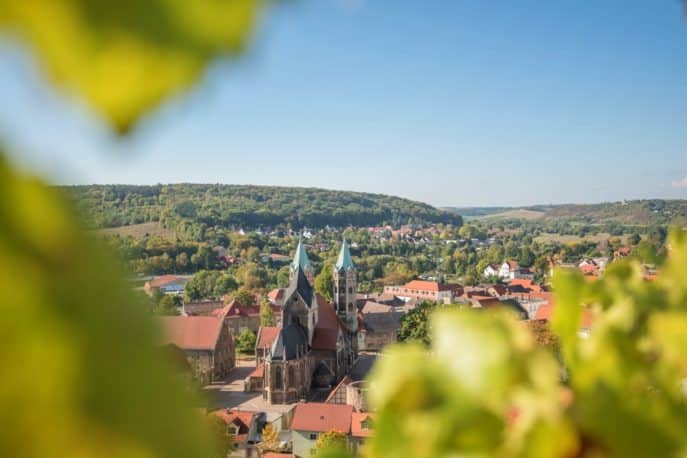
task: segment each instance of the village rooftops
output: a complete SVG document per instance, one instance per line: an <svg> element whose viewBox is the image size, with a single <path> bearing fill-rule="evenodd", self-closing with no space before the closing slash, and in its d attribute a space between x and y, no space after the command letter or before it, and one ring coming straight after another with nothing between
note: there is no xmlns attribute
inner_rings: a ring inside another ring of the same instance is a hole
<svg viewBox="0 0 687 458"><path fill-rule="evenodd" d="M351 422L353 410L352 406L344 404L318 403L298 403L295 409L291 426L292 430L300 431L321 432L335 431L347 434L351 432Z"/></svg>
<svg viewBox="0 0 687 458"><path fill-rule="evenodd" d="M278 335L281 328L277 327L261 327L258 332L257 344L257 348L266 349L270 348L273 344L275 340Z"/></svg>
<svg viewBox="0 0 687 458"><path fill-rule="evenodd" d="M445 284L434 281L418 280L412 280L404 285L404 288L411 290L428 291L438 292L439 291L449 291L454 290L461 287L460 285L454 284Z"/></svg>
<svg viewBox="0 0 687 458"><path fill-rule="evenodd" d="M164 335L162 344L173 344L184 350L214 350L222 327L222 320L215 317L195 316L169 316L157 318L163 327Z"/></svg>

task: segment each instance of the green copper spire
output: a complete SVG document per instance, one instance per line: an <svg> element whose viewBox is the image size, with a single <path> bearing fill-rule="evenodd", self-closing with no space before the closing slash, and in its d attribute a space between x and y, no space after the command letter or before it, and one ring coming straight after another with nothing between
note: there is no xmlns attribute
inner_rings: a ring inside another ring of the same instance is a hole
<svg viewBox="0 0 687 458"><path fill-rule="evenodd" d="M291 270L295 271L300 268L304 270L312 268L310 261L306 252L301 238L299 238L299 242L297 247L295 256L291 265Z"/></svg>
<svg viewBox="0 0 687 458"><path fill-rule="evenodd" d="M354 265L350 253L349 246L345 238L344 240L335 266L335 271L346 270L350 270L354 269Z"/></svg>

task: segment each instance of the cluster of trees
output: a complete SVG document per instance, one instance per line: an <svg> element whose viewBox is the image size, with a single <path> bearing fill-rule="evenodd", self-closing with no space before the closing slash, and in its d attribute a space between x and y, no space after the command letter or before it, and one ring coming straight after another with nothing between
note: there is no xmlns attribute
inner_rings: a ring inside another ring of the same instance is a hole
<svg viewBox="0 0 687 458"><path fill-rule="evenodd" d="M164 227L177 230L183 237L195 240L203 238L205 230L212 227L231 228L288 225L295 228L334 226L368 226L386 223L396 225L411 223L450 223L460 225L462 221L460 215L442 211L428 205L406 199L386 195L305 188L207 184L174 184L149 186L103 185L72 186L59 188L71 195L90 223L95 227L113 227L152 221L161 222Z"/></svg>
<svg viewBox="0 0 687 458"><path fill-rule="evenodd" d="M208 298L218 298L233 292L238 289L239 284L235 277L223 271L213 271L201 270L192 277L186 285L184 291L186 300L191 301L195 301Z"/></svg>

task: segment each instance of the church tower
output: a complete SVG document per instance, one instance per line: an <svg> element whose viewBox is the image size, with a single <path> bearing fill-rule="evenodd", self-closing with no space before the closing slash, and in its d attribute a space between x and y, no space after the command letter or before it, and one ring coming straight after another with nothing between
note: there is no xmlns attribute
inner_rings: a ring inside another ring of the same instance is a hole
<svg viewBox="0 0 687 458"><path fill-rule="evenodd" d="M357 327L356 308L356 297L357 287L356 270L351 258L349 246L346 240L344 239L337 261L334 268L333 277L334 286L333 297L334 306L337 314L348 327L352 329Z"/></svg>
<svg viewBox="0 0 687 458"><path fill-rule="evenodd" d="M304 245L300 237L294 258L290 266L290 280L293 280L299 270L301 270L307 279L311 286L314 284L314 271L305 249Z"/></svg>

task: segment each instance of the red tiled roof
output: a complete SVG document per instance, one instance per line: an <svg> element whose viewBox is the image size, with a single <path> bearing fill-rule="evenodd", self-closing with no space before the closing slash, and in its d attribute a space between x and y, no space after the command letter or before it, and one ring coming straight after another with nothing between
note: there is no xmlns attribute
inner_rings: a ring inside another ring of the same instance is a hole
<svg viewBox="0 0 687 458"><path fill-rule="evenodd" d="M277 253L273 253L269 255L272 260L291 260L291 257L281 254Z"/></svg>
<svg viewBox="0 0 687 458"><path fill-rule="evenodd" d="M256 305L244 305L237 302L235 298L222 310L226 311L225 316L229 318L239 317L244 316L242 317L259 316L259 307Z"/></svg>
<svg viewBox="0 0 687 458"><path fill-rule="evenodd" d="M260 363L255 369L249 376L251 378L262 378L264 375L264 365Z"/></svg>
<svg viewBox="0 0 687 458"><path fill-rule="evenodd" d="M281 288L277 288L270 291L267 296L270 301L274 302L283 299L285 289Z"/></svg>
<svg viewBox="0 0 687 458"><path fill-rule="evenodd" d="M534 318L535 320L548 321L550 320L553 310L553 305L548 303L546 304L542 304L537 310Z"/></svg>
<svg viewBox="0 0 687 458"><path fill-rule="evenodd" d="M552 315L554 307L553 303L548 303L540 306L537 311L534 318L536 320L549 321ZM591 328L593 323L593 317L592 312L589 308L585 307L583 309L581 324L580 327L584 329Z"/></svg>
<svg viewBox="0 0 687 458"><path fill-rule="evenodd" d="M351 435L354 437L368 437L372 436L373 432L370 428L364 428L363 422L369 419L371 420L375 417L372 414L363 412L357 413L357 412L352 413L351 426Z"/></svg>
<svg viewBox="0 0 687 458"><path fill-rule="evenodd" d="M191 316L169 316L157 318L163 327L163 340L162 344L167 344L171 343L184 350L214 350L222 327L222 320L215 317Z"/></svg>
<svg viewBox="0 0 687 458"><path fill-rule="evenodd" d="M312 348L318 350L336 350L337 339L340 331L340 322L332 304L324 300L318 300L319 307L318 312L318 318L313 337Z"/></svg>
<svg viewBox="0 0 687 458"><path fill-rule="evenodd" d="M432 292L454 290L460 288L460 285L448 284L444 284L433 281L417 280L412 280L404 285L404 288L409 289L425 291L434 291Z"/></svg>
<svg viewBox="0 0 687 458"><path fill-rule="evenodd" d="M265 349L266 348L270 348L278 335L280 331L280 327L261 327L258 333L258 337L257 348Z"/></svg>
<svg viewBox="0 0 687 458"><path fill-rule="evenodd" d="M509 281L509 286L514 286L518 285L536 292L541 292L542 289L540 285L535 284L531 279L524 279L520 278L518 279L513 279Z"/></svg>
<svg viewBox="0 0 687 458"><path fill-rule="evenodd" d="M239 443L245 442L248 436L250 425L255 412L223 409L213 412L213 414L224 421L228 425L232 423L238 427L238 433L234 435L234 440Z"/></svg>
<svg viewBox="0 0 687 458"><path fill-rule="evenodd" d="M351 429L351 421L353 410L353 406L342 404L312 403L298 403L296 406L291 426L291 430L319 432L336 431L348 434Z"/></svg>

